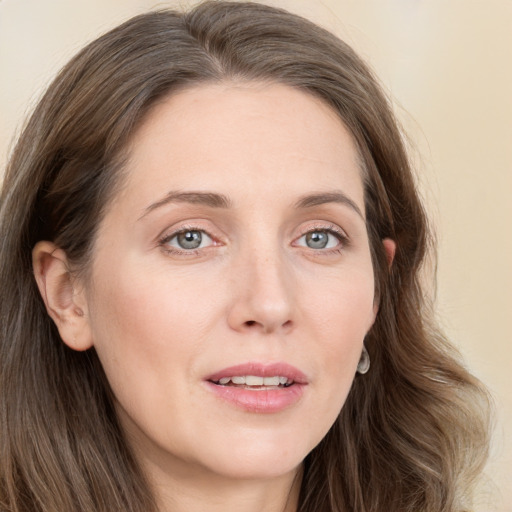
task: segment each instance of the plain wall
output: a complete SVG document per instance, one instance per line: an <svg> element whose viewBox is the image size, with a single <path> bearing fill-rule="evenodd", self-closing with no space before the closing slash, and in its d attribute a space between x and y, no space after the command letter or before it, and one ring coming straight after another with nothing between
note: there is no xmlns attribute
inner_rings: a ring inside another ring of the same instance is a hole
<svg viewBox="0 0 512 512"><path fill-rule="evenodd" d="M335 32L355 47L374 68L395 101L396 111L416 148L413 152L423 190L439 240L438 309L441 323L464 355L468 364L493 392L497 407L497 420L492 457L487 472L490 479L482 488L478 511L512 512L512 332L510 318L512 314L512 121L512 0L322 0L272 0L268 2L302 14ZM130 16L156 6L172 5L185 7L195 2L157 2L146 0L0 0L0 170L4 168L9 148L25 117L44 88L62 65L85 43Z"/></svg>

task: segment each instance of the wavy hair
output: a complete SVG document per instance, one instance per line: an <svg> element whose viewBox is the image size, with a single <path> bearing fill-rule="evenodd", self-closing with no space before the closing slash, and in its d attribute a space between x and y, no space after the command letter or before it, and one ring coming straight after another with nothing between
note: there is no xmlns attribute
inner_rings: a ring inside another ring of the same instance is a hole
<svg viewBox="0 0 512 512"><path fill-rule="evenodd" d="M79 268L86 269L94 247L95 235L107 206L122 184L124 151L131 136L149 110L174 91L198 84L233 80L275 82L288 85L323 99L340 117L357 143L364 177L367 222L380 311L365 341L373 363L370 373L356 377L344 407L327 435L305 460L299 512L460 512L467 509L471 485L486 459L488 437L488 401L485 389L460 363L457 355L436 327L418 275L433 243L399 128L390 104L373 74L349 46L325 30L294 14L255 3L207 2L184 14L167 9L137 16L89 44L63 68L37 106L15 146L4 179L0 208L0 510L12 512L155 512L155 499L124 437L114 411L113 396L94 349L76 353L63 344L37 290L31 266L31 250L39 240L53 240ZM398 248L390 270L381 241L385 238L395 239Z"/></svg>

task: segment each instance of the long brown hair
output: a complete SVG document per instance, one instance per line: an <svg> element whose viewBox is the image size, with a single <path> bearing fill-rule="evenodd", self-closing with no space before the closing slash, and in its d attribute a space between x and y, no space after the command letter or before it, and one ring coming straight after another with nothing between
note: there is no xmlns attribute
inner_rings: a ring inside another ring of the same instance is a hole
<svg viewBox="0 0 512 512"><path fill-rule="evenodd" d="M150 488L126 442L115 415L112 394L94 349L77 353L66 347L46 312L31 271L31 251L38 240L53 240L79 268L86 269L105 208L122 183L124 147L143 117L159 100L177 89L206 82L232 80L268 81L286 84L319 97L336 111L353 135L359 150L364 176L367 219L380 311L366 341L372 364L369 374L357 377L338 419L322 442L306 457L299 506L300 512L384 512L456 512L464 511L472 480L482 467L487 451L487 396L479 382L466 371L431 319L429 303L420 284L419 273L432 241L397 123L375 77L349 46L314 24L282 10L251 3L207 2L184 14L168 10L148 13L134 18L88 45L62 70L39 103L15 147L6 172L0 204L0 509L12 512L149 512L157 509ZM397 242L395 261L389 271L381 240L387 237Z"/></svg>

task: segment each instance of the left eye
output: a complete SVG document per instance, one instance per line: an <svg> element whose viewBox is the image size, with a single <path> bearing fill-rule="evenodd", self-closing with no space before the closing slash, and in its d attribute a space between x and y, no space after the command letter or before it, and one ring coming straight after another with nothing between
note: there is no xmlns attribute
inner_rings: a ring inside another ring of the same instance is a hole
<svg viewBox="0 0 512 512"><path fill-rule="evenodd" d="M178 233L169 238L166 244L182 250L191 250L203 248L212 244L213 242L210 236L201 230L186 230Z"/></svg>
<svg viewBox="0 0 512 512"><path fill-rule="evenodd" d="M333 248L340 244L340 237L336 234L328 230L315 230L307 233L300 237L297 242L297 245L307 247L313 249L328 249Z"/></svg>

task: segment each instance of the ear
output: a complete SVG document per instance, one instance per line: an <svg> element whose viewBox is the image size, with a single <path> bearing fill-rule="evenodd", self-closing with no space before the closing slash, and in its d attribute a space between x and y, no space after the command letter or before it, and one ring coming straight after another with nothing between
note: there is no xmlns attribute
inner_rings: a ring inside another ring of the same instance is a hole
<svg viewBox="0 0 512 512"><path fill-rule="evenodd" d="M382 241L386 255L388 264L388 267L391 268L394 258L396 251L396 242L390 238L386 238L382 240Z"/></svg>
<svg viewBox="0 0 512 512"><path fill-rule="evenodd" d="M396 242L390 238L386 238L382 240L382 241L389 269L391 269L395 255L396 251ZM373 308L374 318L374 322L379 309L379 305L377 301L376 301Z"/></svg>
<svg viewBox="0 0 512 512"><path fill-rule="evenodd" d="M40 241L35 246L32 252L32 260L35 279L49 315L55 323L62 339L70 348L79 351L87 350L93 345L87 312L87 304L84 290L73 276L68 264L68 260L64 251L51 242L45 241Z"/></svg>

